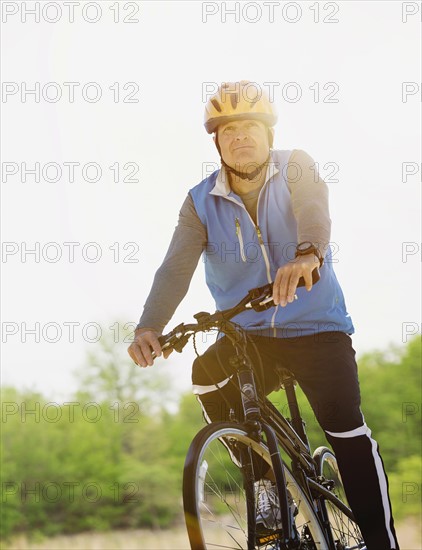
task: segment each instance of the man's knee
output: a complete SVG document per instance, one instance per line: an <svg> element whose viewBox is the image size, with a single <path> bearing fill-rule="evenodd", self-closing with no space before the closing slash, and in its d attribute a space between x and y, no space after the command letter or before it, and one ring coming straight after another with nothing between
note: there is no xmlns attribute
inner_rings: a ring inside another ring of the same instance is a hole
<svg viewBox="0 0 422 550"><path fill-rule="evenodd" d="M197 396L201 404L205 417L208 422L225 421L233 420L233 416L238 419L242 418L241 404L235 402L231 403L227 403L219 391L217 391Z"/></svg>
<svg viewBox="0 0 422 550"><path fill-rule="evenodd" d="M313 409L316 417L320 425L324 431L339 432L346 432L354 429L362 425L364 421L363 416L358 403L352 406L346 407L344 402L340 402L339 400L334 399L329 401L325 401L321 403L313 403Z"/></svg>
<svg viewBox="0 0 422 550"><path fill-rule="evenodd" d="M204 359L204 355L196 357L192 365L192 382L195 384L199 380L197 379L202 380L206 374L207 371L206 366L206 362Z"/></svg>
<svg viewBox="0 0 422 550"><path fill-rule="evenodd" d="M197 396L201 404L205 417L208 422L212 422L220 420L221 414L222 404L218 398L216 400L216 396L206 394L201 396Z"/></svg>

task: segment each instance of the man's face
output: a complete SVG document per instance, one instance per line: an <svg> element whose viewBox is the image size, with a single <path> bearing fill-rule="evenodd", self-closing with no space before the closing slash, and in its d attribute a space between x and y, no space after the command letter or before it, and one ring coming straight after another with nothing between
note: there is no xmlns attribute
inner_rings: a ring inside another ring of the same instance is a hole
<svg viewBox="0 0 422 550"><path fill-rule="evenodd" d="M218 142L220 146L223 159L229 166L237 170L250 172L267 159L269 151L268 128L260 121L246 119L248 120L235 121L220 125L217 130Z"/></svg>

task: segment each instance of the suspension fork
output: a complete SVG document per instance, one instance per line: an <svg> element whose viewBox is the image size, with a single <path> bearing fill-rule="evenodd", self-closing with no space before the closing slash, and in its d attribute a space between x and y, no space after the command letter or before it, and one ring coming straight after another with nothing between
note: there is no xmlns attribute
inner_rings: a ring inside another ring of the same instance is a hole
<svg viewBox="0 0 422 550"><path fill-rule="evenodd" d="M283 461L278 448L277 439L274 430L268 425L263 422L262 429L265 434L275 476L275 481L279 498L279 502L282 526L283 548L294 549L298 548L300 544L300 540L298 539L293 527L293 517L290 512L290 506L288 501L286 480L283 465Z"/></svg>
<svg viewBox="0 0 422 550"><path fill-rule="evenodd" d="M255 550L256 528L256 512L254 488L255 477L254 476L254 470L252 456L250 448L242 445L239 450L239 455L241 466L241 470L243 478L247 507L248 545L248 550Z"/></svg>
<svg viewBox="0 0 422 550"><path fill-rule="evenodd" d="M288 502L286 480L284 472L283 463L278 447L277 440L274 430L270 426L265 423L261 423L261 416L256 386L252 367L249 362L242 346L237 345L233 338L228 335L234 345L237 355L230 359L231 365L236 368L247 430L250 436L261 443L261 429L265 433L275 479L279 500L280 511L282 526L283 546L288 549L295 549L299 547L300 542L294 530L293 522L293 518L290 512L290 507ZM296 397L295 400L298 415L300 418ZM249 539L248 546L252 543Z"/></svg>
<svg viewBox="0 0 422 550"><path fill-rule="evenodd" d="M260 434L262 430L265 434L276 482L281 516L283 542L286 548L297 548L300 541L295 537L287 494L286 480L284 472L283 463L278 447L277 440L274 430L268 425L260 422L260 410L253 372L251 367L244 363L238 370L238 378L245 418L245 423L249 432L257 441L261 441Z"/></svg>

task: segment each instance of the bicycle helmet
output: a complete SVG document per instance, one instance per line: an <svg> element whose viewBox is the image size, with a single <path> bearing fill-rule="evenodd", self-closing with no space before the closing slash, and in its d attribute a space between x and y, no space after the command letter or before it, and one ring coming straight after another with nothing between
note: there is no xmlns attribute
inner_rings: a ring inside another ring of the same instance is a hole
<svg viewBox="0 0 422 550"><path fill-rule="evenodd" d="M209 134L213 133L219 125L224 124L232 120L236 120L253 119L262 121L266 126L271 127L277 123L277 115L274 106L270 101L267 95L256 83L245 80L239 82L223 83L212 97L208 101L205 108L205 112L204 123L206 130Z"/></svg>
<svg viewBox="0 0 422 550"><path fill-rule="evenodd" d="M277 121L277 115L274 107L267 95L256 83L245 80L239 82L223 83L218 90L208 101L205 108L204 124L207 132L210 134L216 131L219 125L235 120L258 120L264 123L268 129L268 137L269 147L272 148L273 144L273 133L270 129ZM224 161L216 132L215 140L215 144L220 156L222 164L228 172L234 174L243 179L254 180L267 165L269 161L269 157L252 172L242 172L231 167Z"/></svg>

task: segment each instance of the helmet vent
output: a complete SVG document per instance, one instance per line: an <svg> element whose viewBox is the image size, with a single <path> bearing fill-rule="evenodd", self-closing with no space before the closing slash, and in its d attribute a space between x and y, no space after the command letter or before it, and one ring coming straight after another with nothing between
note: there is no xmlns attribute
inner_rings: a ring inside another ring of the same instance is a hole
<svg viewBox="0 0 422 550"><path fill-rule="evenodd" d="M221 106L220 105L218 101L214 98L213 99L212 97L211 102L215 108L218 112L222 112Z"/></svg>
<svg viewBox="0 0 422 550"><path fill-rule="evenodd" d="M261 121L265 126L270 127L274 126L277 121L277 115L275 107L270 101L268 96L256 83L247 81L222 83L216 92L209 98L205 107L204 120L204 124L206 131L210 134L216 131L219 126L230 122L234 120L240 120L253 119Z"/></svg>

